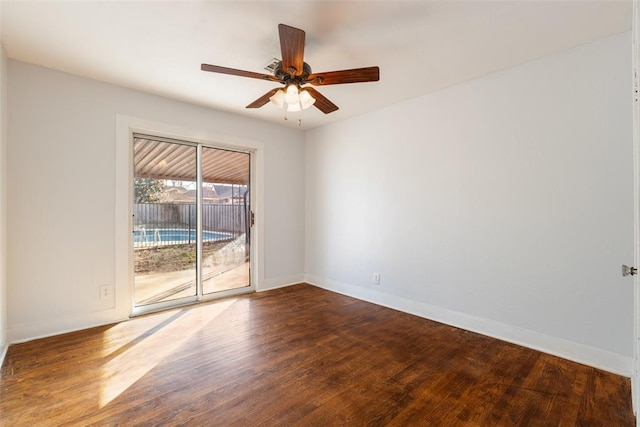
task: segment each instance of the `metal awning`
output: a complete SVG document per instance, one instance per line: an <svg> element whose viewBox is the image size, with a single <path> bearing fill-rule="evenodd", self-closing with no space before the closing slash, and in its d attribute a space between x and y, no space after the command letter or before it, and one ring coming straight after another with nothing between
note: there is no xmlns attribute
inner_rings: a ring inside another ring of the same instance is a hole
<svg viewBox="0 0 640 427"><path fill-rule="evenodd" d="M196 181L196 147L179 141L171 142L162 138L152 139L146 136L134 135L134 177L139 178L149 178L188 181ZM249 154L241 152L207 147L203 147L202 164L203 182L222 184L230 184L249 185Z"/></svg>

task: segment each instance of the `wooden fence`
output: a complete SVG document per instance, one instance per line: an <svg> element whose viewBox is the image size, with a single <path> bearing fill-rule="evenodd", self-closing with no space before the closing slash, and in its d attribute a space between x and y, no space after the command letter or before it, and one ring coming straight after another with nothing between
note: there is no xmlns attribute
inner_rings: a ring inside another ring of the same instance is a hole
<svg viewBox="0 0 640 427"><path fill-rule="evenodd" d="M143 204L134 204L134 225L138 227L143 225L147 228L158 227L165 229L177 228L186 229L196 229L196 205L187 203L145 203ZM215 204L203 204L202 221L204 231L215 231L232 233L236 236L246 232L247 217L249 210L248 206L243 205Z"/></svg>

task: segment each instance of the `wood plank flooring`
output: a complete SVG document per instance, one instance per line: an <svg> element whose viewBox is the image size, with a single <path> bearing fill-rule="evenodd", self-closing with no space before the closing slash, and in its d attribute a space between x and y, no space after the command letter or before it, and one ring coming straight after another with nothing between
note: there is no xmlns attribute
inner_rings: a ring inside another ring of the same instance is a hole
<svg viewBox="0 0 640 427"><path fill-rule="evenodd" d="M630 400L630 380L535 351L305 285L298 285L277 290L227 299L183 309L172 310L116 324L10 346L0 374L0 426L76 426L97 425L128 426L188 425L287 426L367 425L490 426L557 426L562 425L635 426Z"/></svg>

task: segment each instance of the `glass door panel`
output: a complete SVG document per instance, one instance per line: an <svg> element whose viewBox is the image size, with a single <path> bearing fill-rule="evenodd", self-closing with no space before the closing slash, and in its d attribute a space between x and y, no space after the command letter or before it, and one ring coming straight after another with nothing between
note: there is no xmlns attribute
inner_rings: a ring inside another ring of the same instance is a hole
<svg viewBox="0 0 640 427"><path fill-rule="evenodd" d="M202 210L202 285L204 294L250 286L250 244L251 218L249 185L250 181L250 155L247 153L204 147L202 151L202 193L203 197Z"/></svg>
<svg viewBox="0 0 640 427"><path fill-rule="evenodd" d="M136 307L168 302L197 295L197 168L197 148L194 146L135 137L133 146L134 154L134 164L133 245L135 262L134 273L134 303Z"/></svg>

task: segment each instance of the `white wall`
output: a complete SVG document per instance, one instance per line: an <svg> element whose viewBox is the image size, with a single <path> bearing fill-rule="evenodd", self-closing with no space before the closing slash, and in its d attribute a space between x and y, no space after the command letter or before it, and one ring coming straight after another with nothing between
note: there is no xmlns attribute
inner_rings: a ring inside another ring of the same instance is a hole
<svg viewBox="0 0 640 427"><path fill-rule="evenodd" d="M116 115L125 115L188 129L195 133L222 135L259 142L264 145L264 199L265 259L263 288L279 286L303 279L304 248L304 137L300 131L174 101L10 60L9 69L8 204L8 320L10 341L22 340L117 320L131 310L122 295L128 292L126 283L116 276L116 259L122 259L121 246L116 246L115 172L123 165L116 165ZM116 308L104 309L99 297L99 285L116 284Z"/></svg>
<svg viewBox="0 0 640 427"><path fill-rule="evenodd" d="M307 282L516 342L627 375L631 373L633 306L632 280L621 278L620 264L633 262L633 197L630 33L625 33L345 121L306 132L306 264ZM379 287L370 283L373 271L382 274Z"/></svg>

